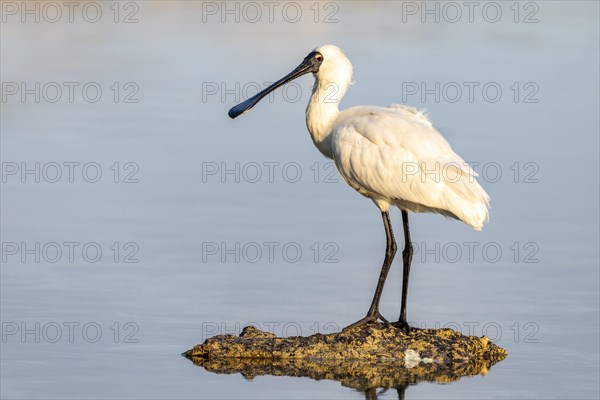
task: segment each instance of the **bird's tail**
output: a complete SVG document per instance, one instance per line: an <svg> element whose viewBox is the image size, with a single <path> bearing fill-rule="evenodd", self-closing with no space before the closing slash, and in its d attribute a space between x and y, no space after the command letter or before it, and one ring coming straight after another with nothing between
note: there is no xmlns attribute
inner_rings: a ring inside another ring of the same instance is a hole
<svg viewBox="0 0 600 400"><path fill-rule="evenodd" d="M453 195L455 201L450 201L451 207L451 212L468 225L472 227L476 230L480 231L485 223L489 221L490 197L477 181L476 178L477 174L469 167L468 169L462 169L460 178L456 181L450 182L447 186Z"/></svg>

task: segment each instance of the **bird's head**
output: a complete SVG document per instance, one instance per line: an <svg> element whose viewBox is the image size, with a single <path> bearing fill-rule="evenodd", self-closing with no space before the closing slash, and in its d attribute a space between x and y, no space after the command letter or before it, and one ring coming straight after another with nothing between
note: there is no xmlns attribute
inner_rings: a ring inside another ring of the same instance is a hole
<svg viewBox="0 0 600 400"><path fill-rule="evenodd" d="M316 53L317 55L321 55L321 62L317 72L313 72L315 78L322 82L329 82L344 85L346 88L352 81L353 68L351 63L341 48L331 44L321 46L315 49L311 54Z"/></svg>
<svg viewBox="0 0 600 400"><path fill-rule="evenodd" d="M229 117L235 118L254 107L261 99L280 86L297 78L308 73L313 73L317 81L321 83L332 83L338 85L340 93L344 93L352 79L352 65L341 49L333 45L325 45L317 48L308 54L300 64L293 71L254 96L235 106L229 110Z"/></svg>

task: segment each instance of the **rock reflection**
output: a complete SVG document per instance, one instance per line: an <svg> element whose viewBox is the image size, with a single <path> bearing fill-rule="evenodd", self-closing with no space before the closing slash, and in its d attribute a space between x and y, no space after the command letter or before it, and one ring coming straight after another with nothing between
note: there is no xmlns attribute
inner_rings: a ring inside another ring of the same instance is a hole
<svg viewBox="0 0 600 400"><path fill-rule="evenodd" d="M307 377L316 380L330 380L339 381L343 386L355 389L363 393L366 399L376 399L381 394L393 388L397 391L399 399L403 399L406 388L410 385L414 385L422 381L444 383L455 381L464 376L485 375L494 362L488 361L474 361L456 364L421 363L410 368L405 367L404 360L358 360L354 361L334 360L276 359L229 358L223 359L210 359L199 357L187 356L195 365L203 367L208 371L219 374L232 374L239 373L250 380L257 376L269 375L274 376Z"/></svg>

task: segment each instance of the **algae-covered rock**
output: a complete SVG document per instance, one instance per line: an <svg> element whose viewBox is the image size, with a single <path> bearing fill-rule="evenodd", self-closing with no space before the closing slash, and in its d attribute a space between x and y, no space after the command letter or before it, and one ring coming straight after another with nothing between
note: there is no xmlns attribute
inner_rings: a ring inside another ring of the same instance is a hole
<svg viewBox="0 0 600 400"><path fill-rule="evenodd" d="M246 327L239 336L221 335L210 338L183 354L196 364L214 373L240 373L251 379L257 375L301 376L317 379L328 379L340 381L345 386L351 387L365 392L374 388L400 388L423 380L445 382L456 380L463 376L485 374L492 365L506 357L506 351L493 343L486 337L465 336L450 329L421 329L413 328L409 334L389 325L374 322L332 334L317 334L306 337L294 337L280 338L251 326Z"/></svg>

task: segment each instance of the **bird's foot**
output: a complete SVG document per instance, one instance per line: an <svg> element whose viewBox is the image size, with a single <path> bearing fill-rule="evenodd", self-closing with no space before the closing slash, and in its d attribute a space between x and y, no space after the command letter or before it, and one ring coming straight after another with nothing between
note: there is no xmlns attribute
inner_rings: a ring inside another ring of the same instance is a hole
<svg viewBox="0 0 600 400"><path fill-rule="evenodd" d="M404 333L408 335L409 334L411 329L409 325L406 321L406 320L401 319L391 325L394 326L394 327L403 331L404 331Z"/></svg>
<svg viewBox="0 0 600 400"><path fill-rule="evenodd" d="M378 311L374 311L376 312L370 312L363 318L359 320L344 328L342 331L346 331L356 327L361 326L367 323L374 322L380 320L385 324L389 326L391 326L391 325L388 320L383 317Z"/></svg>

